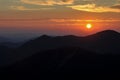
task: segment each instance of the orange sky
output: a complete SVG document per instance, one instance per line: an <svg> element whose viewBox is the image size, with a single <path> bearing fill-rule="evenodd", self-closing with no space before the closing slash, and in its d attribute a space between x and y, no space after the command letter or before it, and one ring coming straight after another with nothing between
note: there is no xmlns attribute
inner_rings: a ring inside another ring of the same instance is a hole
<svg viewBox="0 0 120 80"><path fill-rule="evenodd" d="M120 0L13 0L15 1L9 0L0 0L0 35L7 35L14 36L21 35L19 36L26 35L34 35L46 34L53 35L68 35L66 34L73 35L87 35L95 33L102 30L110 29L115 30L120 32ZM93 25L93 28L89 30L85 28L85 25L89 23Z"/></svg>

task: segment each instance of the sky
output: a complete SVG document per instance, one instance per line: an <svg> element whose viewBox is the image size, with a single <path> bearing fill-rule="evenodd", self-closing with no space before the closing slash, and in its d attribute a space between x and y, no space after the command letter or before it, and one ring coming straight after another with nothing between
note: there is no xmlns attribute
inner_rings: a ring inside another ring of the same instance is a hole
<svg viewBox="0 0 120 80"><path fill-rule="evenodd" d="M120 0L0 0L0 36L5 36L18 37L25 37L38 36L43 34L54 35L76 35L80 36L89 35L97 32L100 31L108 29L116 30L116 31L120 32ZM86 24L88 24L88 23L93 25L93 28L89 30L85 28Z"/></svg>

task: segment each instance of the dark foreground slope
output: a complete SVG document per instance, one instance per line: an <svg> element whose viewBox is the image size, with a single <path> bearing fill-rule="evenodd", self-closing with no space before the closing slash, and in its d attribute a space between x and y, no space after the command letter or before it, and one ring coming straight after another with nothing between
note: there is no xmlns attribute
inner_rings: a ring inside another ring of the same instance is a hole
<svg viewBox="0 0 120 80"><path fill-rule="evenodd" d="M5 72L5 71L10 73L12 72L16 73L17 71L17 73L24 72L36 73L47 72L77 72L84 73L88 72L90 73L95 71L98 72L102 72L99 70L103 70L104 68L104 56L102 55L98 55L95 53L82 49L78 47L70 47L66 48L63 48L51 50L46 51L38 53L35 55L33 55L33 56L22 61L18 62L15 64L6 69L3 69L3 72Z"/></svg>
<svg viewBox="0 0 120 80"><path fill-rule="evenodd" d="M78 47L70 47L66 48L63 48L51 50L46 51L38 53L35 55L34 55L31 57L16 63L16 64L13 65L6 68L3 68L2 71L4 73L13 73L17 74L24 73L35 74L33 75L37 74L37 75L43 72L76 72L84 74L89 73L103 73L101 74L108 73L119 72L120 68L120 55L102 55L98 54L82 49Z"/></svg>

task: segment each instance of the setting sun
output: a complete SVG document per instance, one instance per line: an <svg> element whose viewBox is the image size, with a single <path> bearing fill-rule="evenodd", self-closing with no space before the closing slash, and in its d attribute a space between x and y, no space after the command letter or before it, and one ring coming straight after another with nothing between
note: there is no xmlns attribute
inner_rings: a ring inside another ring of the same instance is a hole
<svg viewBox="0 0 120 80"><path fill-rule="evenodd" d="M92 24L86 24L86 28L88 29L92 28Z"/></svg>

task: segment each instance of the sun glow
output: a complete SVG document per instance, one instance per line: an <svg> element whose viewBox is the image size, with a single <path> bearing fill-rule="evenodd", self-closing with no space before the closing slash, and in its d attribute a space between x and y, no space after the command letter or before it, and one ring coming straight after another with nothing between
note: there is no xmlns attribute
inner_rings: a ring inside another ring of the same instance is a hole
<svg viewBox="0 0 120 80"><path fill-rule="evenodd" d="M92 24L86 24L86 28L89 29L93 28L92 27Z"/></svg>

